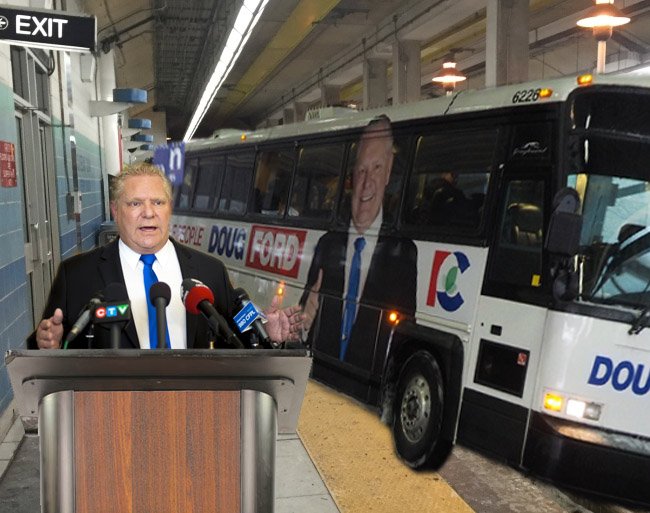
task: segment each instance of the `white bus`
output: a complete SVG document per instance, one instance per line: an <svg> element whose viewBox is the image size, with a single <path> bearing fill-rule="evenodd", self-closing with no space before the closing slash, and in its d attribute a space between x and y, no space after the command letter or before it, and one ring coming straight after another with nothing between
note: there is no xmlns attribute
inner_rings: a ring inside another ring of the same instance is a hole
<svg viewBox="0 0 650 513"><path fill-rule="evenodd" d="M455 442L475 448L562 485L636 503L650 504L650 328L650 250L650 90L638 79L584 76L463 93L412 104L344 115L250 132L230 132L186 145L184 180L176 188L172 235L182 242L213 254L226 262L235 286L244 287L259 306L267 306L279 286L284 292L284 304L305 303L316 288L318 313L305 337L315 356L312 377L380 409L383 419L392 425L397 452L408 465L418 468L441 465ZM379 219L369 229L374 260L362 264L360 285L345 271L353 258L351 212L352 180L362 129L380 114L391 120L393 160ZM340 317L346 315L352 281L358 289L355 323L364 323L343 345ZM374 259L379 249L384 249L380 265Z"/></svg>

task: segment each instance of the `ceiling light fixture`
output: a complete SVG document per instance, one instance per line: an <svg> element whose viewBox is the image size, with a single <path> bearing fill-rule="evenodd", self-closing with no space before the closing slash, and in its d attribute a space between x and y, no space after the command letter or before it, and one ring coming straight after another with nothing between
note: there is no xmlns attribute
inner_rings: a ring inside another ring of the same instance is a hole
<svg viewBox="0 0 650 513"><path fill-rule="evenodd" d="M463 73L456 69L456 63L451 59L447 59L443 64L443 68L440 74L432 78L432 81L440 84L446 91L447 95L451 95L457 83L466 80L467 78Z"/></svg>
<svg viewBox="0 0 650 513"><path fill-rule="evenodd" d="M233 26L210 78L203 92L183 138L184 141L189 141L195 132L223 83L232 69L246 43L263 12L269 0L244 0Z"/></svg>
<svg viewBox="0 0 650 513"><path fill-rule="evenodd" d="M596 0L596 5L589 11L588 16L577 21L577 25L584 28L592 28L594 37L598 41L597 70L598 74L604 73L605 69L606 55L606 42L612 35L613 27L621 26L630 22L630 18L626 16L618 9L613 4L613 0Z"/></svg>

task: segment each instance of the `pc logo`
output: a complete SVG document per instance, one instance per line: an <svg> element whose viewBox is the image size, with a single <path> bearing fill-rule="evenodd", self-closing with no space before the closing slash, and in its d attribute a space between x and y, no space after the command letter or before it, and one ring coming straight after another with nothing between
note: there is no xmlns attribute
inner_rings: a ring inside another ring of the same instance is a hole
<svg viewBox="0 0 650 513"><path fill-rule="evenodd" d="M433 307L436 306L436 298L441 308L446 311L451 312L458 310L464 302L463 298L457 287L457 282L459 274L463 274L470 266L469 260L465 254L461 252L436 251L433 260L429 289L426 304Z"/></svg>

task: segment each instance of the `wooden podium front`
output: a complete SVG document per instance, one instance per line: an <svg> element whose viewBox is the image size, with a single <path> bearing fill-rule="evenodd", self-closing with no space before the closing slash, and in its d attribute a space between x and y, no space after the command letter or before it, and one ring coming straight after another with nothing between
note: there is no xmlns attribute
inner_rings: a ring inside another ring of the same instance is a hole
<svg viewBox="0 0 650 513"><path fill-rule="evenodd" d="M27 430L37 421L41 450L41 508L44 513L156 513L273 512L274 503L275 445L279 424L283 431L294 431L311 362L304 351L94 351L17 351L7 355L7 365Z"/></svg>

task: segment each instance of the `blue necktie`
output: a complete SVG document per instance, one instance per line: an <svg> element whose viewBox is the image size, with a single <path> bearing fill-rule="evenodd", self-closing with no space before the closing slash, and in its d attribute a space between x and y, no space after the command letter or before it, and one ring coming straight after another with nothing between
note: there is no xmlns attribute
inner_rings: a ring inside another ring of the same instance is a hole
<svg viewBox="0 0 650 513"><path fill-rule="evenodd" d="M341 341L339 359L344 360L347 349L352 328L355 319L357 306L357 301L359 290L360 275L361 267L361 253L365 246L366 240L362 237L358 237L354 242L354 246L355 250L353 256L350 270L347 294L346 293L341 335Z"/></svg>
<svg viewBox="0 0 650 513"><path fill-rule="evenodd" d="M156 259L155 254L142 254L140 260L144 263L143 273L144 283L148 312L150 348L155 350L157 347L157 317L156 310L150 300L150 289L152 285L159 281L152 267ZM168 328L166 330L166 347L170 349L170 340Z"/></svg>

